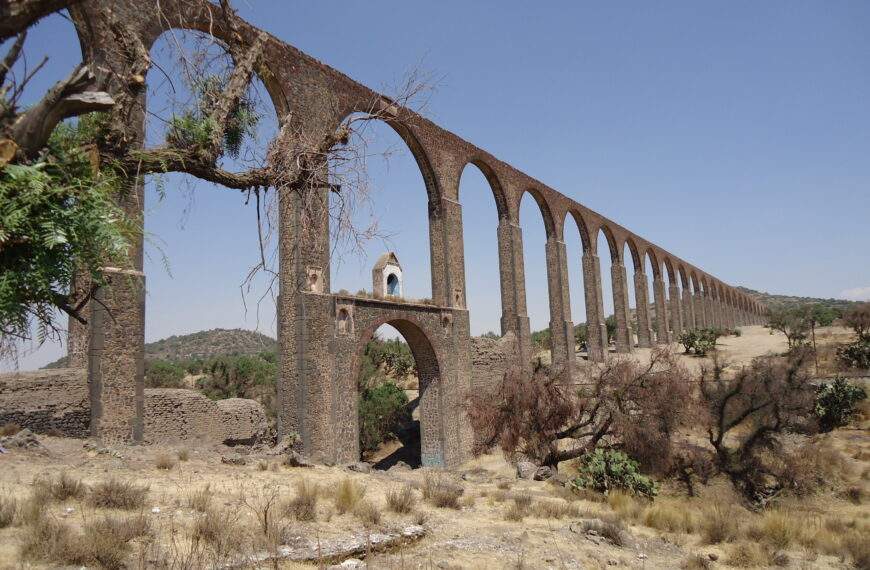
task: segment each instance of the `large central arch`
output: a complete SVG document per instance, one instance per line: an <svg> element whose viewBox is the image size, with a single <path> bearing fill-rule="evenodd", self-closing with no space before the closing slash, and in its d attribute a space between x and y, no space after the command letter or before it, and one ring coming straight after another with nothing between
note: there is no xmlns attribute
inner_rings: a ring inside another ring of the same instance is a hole
<svg viewBox="0 0 870 570"><path fill-rule="evenodd" d="M354 382L358 385L360 372L359 364L362 358L366 345L373 337L378 328L384 324L392 326L404 337L414 357L418 373L419 389L419 400L418 407L420 418L420 461L423 466L443 466L444 448L444 437L442 421L440 392L441 367L434 347L421 326L409 318L385 318L374 322L359 336L353 369L357 370ZM351 398L354 408L352 417L357 418L356 439L359 440L358 398Z"/></svg>

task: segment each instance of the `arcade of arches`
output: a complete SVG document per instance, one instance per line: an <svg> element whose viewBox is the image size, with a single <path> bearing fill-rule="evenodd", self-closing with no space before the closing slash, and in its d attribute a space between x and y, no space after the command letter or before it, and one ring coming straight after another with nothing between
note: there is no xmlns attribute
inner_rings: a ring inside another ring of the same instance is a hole
<svg viewBox="0 0 870 570"><path fill-rule="evenodd" d="M425 303L403 300L399 283L386 282L387 295L367 297L331 292L328 220L307 218L304 241L298 193L279 187L279 274L278 337L280 352L278 435L298 433L305 453L319 462L355 462L359 454L355 393L359 354L378 326L388 323L398 329L409 343L421 374L422 464L453 467L469 455L473 435L462 408L468 392L496 380L509 365L527 366L532 357L519 207L525 193L530 192L542 214L547 235L543 256L546 261L553 365L570 370L576 362L564 224L575 224L582 242L582 278L588 328L588 358L601 361L608 350L601 271L609 271L616 324L615 348L618 353L673 340L684 329L713 326L730 328L761 323L764 308L750 296L496 158L481 149L387 99L272 36L267 36L262 57L271 73L267 87L282 121L298 121L300 132L330 132L347 114L380 106L392 117L387 121L407 143L422 172L428 199L432 300ZM71 365L87 368L94 410L92 433L108 441L142 438L142 376L144 352L144 277L141 266L128 268L98 294L100 303L92 303L95 317L88 328L80 327L69 345L87 348L71 355ZM466 264L458 180L468 163L480 168L489 183L496 204L502 335L501 339L471 339L466 294ZM213 31L218 36L229 33L208 0L151 0L115 0L111 8L121 17L130 16L130 27L147 47L169 22L175 26ZM124 53L113 36L98 26L78 26L86 57L105 62ZM101 0L74 7L77 22L98 22ZM250 46L261 32L239 18L231 30ZM637 309L633 318L627 300L633 286ZM599 240L605 240L610 259L599 258ZM626 268L633 268L633 280L629 283Z"/></svg>

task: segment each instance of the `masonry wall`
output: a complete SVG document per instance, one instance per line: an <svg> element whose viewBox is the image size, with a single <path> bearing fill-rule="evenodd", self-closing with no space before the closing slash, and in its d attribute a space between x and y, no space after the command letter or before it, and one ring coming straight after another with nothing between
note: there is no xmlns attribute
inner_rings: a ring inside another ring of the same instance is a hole
<svg viewBox="0 0 870 570"><path fill-rule="evenodd" d="M90 416L90 407L86 373L84 369L56 369L6 374L0 374L0 424L14 423L38 433L57 431L71 437L85 437L89 436Z"/></svg>
<svg viewBox="0 0 870 570"><path fill-rule="evenodd" d="M255 443L268 435L269 429L267 418L261 405L257 401L237 398L213 401L195 391L183 389L145 389L144 419L146 442L153 443L192 440L207 442L222 442L230 445ZM85 438L89 436L91 411L86 373L83 369L58 369L6 374L0 374L0 425L12 422L38 433L57 431L69 437Z"/></svg>
<svg viewBox="0 0 870 570"><path fill-rule="evenodd" d="M470 344L470 355L472 368L471 383L473 393L479 394L484 393L493 393L498 390L506 372L514 365L519 364L516 357L517 353L517 342L516 337L513 333L509 333L498 339L479 337L472 337Z"/></svg>

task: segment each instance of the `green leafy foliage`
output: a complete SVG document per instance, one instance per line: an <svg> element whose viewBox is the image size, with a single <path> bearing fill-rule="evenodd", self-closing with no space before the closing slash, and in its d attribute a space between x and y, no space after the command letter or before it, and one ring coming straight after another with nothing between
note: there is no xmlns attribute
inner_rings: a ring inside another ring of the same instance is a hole
<svg viewBox="0 0 870 570"><path fill-rule="evenodd" d="M542 330L533 332L531 335L531 339L534 346L544 350L552 348L552 338L550 329L547 328Z"/></svg>
<svg viewBox="0 0 870 570"><path fill-rule="evenodd" d="M53 132L46 151L32 164L7 164L0 172L0 308L0 332L7 337L29 338L31 323L36 322L41 340L55 328L56 308L68 307L69 286L76 269L88 272L95 285L105 282L100 268L106 265L125 265L131 245L139 231L115 202L122 184L109 165L99 171L95 169L88 149L101 131L104 120L101 115L85 115L75 123L62 123Z"/></svg>
<svg viewBox="0 0 870 570"><path fill-rule="evenodd" d="M196 108L186 110L180 115L171 117L166 141L174 146L185 149L207 149L211 142L211 138L216 128L212 115L228 80L228 76L210 75L196 80L193 86L197 100ZM223 137L223 146L221 150L233 158L238 158L243 143L246 137L255 138L260 116L256 111L255 103L245 95L231 111L224 128Z"/></svg>
<svg viewBox="0 0 870 570"><path fill-rule="evenodd" d="M855 412L856 404L868 397L863 387L851 384L841 377L836 377L833 382L818 386L816 396L815 411L821 431L826 432L848 424Z"/></svg>
<svg viewBox="0 0 870 570"><path fill-rule="evenodd" d="M360 446L364 453L374 451L391 436L395 436L401 427L411 419L407 408L408 398L404 391L391 382L386 382L375 387L364 389L359 398Z"/></svg>
<svg viewBox="0 0 870 570"><path fill-rule="evenodd" d="M181 366L175 363L161 360L146 362L145 371L145 386L151 388L178 388L182 387L182 381L185 376L186 370Z"/></svg>
<svg viewBox="0 0 870 570"><path fill-rule="evenodd" d="M613 449L604 449L599 447L581 457L578 463L579 475L571 483L577 488L591 489L601 492L608 492L615 489L620 489L652 499L658 492L657 484L649 477L640 473L638 462L629 457L626 453Z"/></svg>
<svg viewBox="0 0 870 570"><path fill-rule="evenodd" d="M679 335L679 341L683 346L687 355L691 352L698 356L704 356L710 351L715 349L717 339L725 334L725 331L713 328L707 328L703 329L695 329L684 331Z"/></svg>
<svg viewBox="0 0 870 570"><path fill-rule="evenodd" d="M611 343L614 339L616 334L617 326L616 320L614 315L606 317L605 322L607 337L607 344Z"/></svg>
<svg viewBox="0 0 870 570"><path fill-rule="evenodd" d="M409 346L400 339L384 340L374 338L366 344L361 364L360 387L369 387L388 377L396 379L417 373L415 361Z"/></svg>
<svg viewBox="0 0 870 570"><path fill-rule="evenodd" d="M197 387L208 397L215 400L236 397L254 399L262 403L269 417L275 417L277 412L275 399L278 369L275 354L270 352L253 355L219 356L204 364L205 376L197 381Z"/></svg>

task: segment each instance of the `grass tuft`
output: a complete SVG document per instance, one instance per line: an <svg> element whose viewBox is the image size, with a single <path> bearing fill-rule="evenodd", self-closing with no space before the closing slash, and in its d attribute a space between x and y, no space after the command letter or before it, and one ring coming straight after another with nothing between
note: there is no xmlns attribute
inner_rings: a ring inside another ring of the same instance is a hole
<svg viewBox="0 0 870 570"><path fill-rule="evenodd" d="M187 497L187 505L189 508L199 512L205 512L210 508L212 495L209 484L206 485L197 490L190 492Z"/></svg>
<svg viewBox="0 0 870 570"><path fill-rule="evenodd" d="M374 526L380 523L381 519L381 512L369 499L360 499L353 508L353 514L364 523L369 526Z"/></svg>
<svg viewBox="0 0 870 570"><path fill-rule="evenodd" d="M86 501L95 508L112 508L126 510L138 509L143 507L148 493L148 486L141 486L113 478L94 485Z"/></svg>
<svg viewBox="0 0 870 570"><path fill-rule="evenodd" d="M12 525L19 508L18 501L14 496L5 494L0 496L0 529L8 527Z"/></svg>
<svg viewBox="0 0 870 570"><path fill-rule="evenodd" d="M387 504L388 508L392 511L399 514L407 514L413 511L415 503L415 497L412 489L410 485L403 485L400 487L389 490L386 496Z"/></svg>
<svg viewBox="0 0 870 570"><path fill-rule="evenodd" d="M155 459L155 467L160 470L171 470L175 465L175 461L170 455L166 454L159 454Z"/></svg>
<svg viewBox="0 0 870 570"><path fill-rule="evenodd" d="M316 519L316 510L320 492L318 486L303 478L298 480L295 485L296 491L294 498L285 505L285 513L298 521L312 521Z"/></svg>
<svg viewBox="0 0 870 570"><path fill-rule="evenodd" d="M333 498L337 513L342 514L353 511L355 507L364 496L366 491L364 486L350 478L346 478L341 480L335 490Z"/></svg>
<svg viewBox="0 0 870 570"><path fill-rule="evenodd" d="M718 504L714 504L711 508L707 509L703 516L700 524L701 534L705 542L709 544L715 544L734 541L738 535L738 515L735 508Z"/></svg>
<svg viewBox="0 0 870 570"><path fill-rule="evenodd" d="M462 486L454 482L447 476L430 472L425 475L422 490L424 500L436 507L443 508L459 509L459 499L465 491Z"/></svg>

